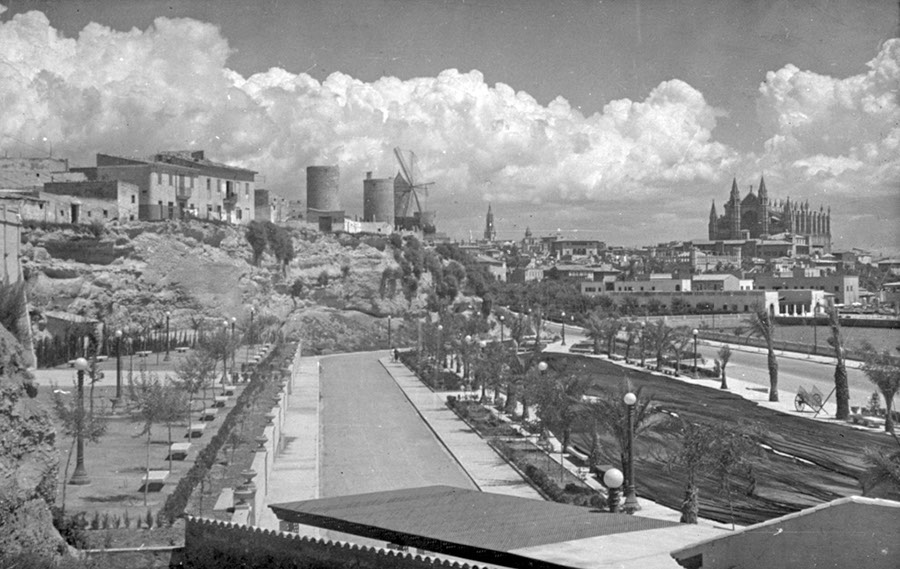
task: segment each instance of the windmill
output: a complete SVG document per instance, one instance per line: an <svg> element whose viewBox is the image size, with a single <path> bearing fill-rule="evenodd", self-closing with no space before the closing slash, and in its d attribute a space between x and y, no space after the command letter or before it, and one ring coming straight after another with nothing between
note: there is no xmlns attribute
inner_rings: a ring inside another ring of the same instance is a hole
<svg viewBox="0 0 900 569"><path fill-rule="evenodd" d="M395 223L402 229L421 229L427 233L434 232L434 212L426 211L424 201L428 194L428 188L434 182L422 182L422 176L417 164L416 155L411 151L405 151L395 147L394 152L400 167L400 171L395 178L394 184L395 202Z"/></svg>

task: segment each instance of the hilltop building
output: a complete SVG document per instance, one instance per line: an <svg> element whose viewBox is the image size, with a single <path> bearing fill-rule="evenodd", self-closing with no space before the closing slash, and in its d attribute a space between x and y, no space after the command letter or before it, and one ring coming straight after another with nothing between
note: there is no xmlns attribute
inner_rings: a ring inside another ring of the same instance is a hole
<svg viewBox="0 0 900 569"><path fill-rule="evenodd" d="M709 214L708 237L710 241L752 239L769 240L774 235L789 234L802 237L802 241L808 242L809 254L820 253L831 253L831 230L830 207L826 211L822 206L817 210L810 208L808 201L804 203L794 202L789 199L770 202L764 178L761 177L758 192L754 193L752 185L748 194L741 198L736 179L733 180L730 196L724 207L724 215L718 216L714 200Z"/></svg>
<svg viewBox="0 0 900 569"><path fill-rule="evenodd" d="M494 217L491 208L490 203L486 216L486 221L484 235L484 240L490 242L494 241L496 238L496 231L494 225Z"/></svg>

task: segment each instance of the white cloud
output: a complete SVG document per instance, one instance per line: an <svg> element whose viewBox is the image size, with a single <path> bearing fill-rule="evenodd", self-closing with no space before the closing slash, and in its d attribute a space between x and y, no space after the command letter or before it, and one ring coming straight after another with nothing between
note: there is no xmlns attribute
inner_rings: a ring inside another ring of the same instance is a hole
<svg viewBox="0 0 900 569"><path fill-rule="evenodd" d="M792 64L768 73L765 82L760 86L757 107L759 118L768 138L761 163L795 185L803 192L815 192L815 185L827 180L832 191L850 195L863 191L894 195L900 187L900 101L897 96L900 83L900 38L884 42L879 53L867 65L869 70L865 73L841 79L801 70Z"/></svg>
<svg viewBox="0 0 900 569"><path fill-rule="evenodd" d="M667 193L672 184L718 179L722 166L735 160L735 152L711 139L719 111L708 105L700 92L678 79L659 84L644 101L613 100L599 113L586 117L561 98L542 106L529 95L504 84L488 85L479 71L446 70L437 76L402 80L388 76L369 84L336 72L321 83L307 75L273 69L245 78L227 68L228 45L215 26L194 20L158 18L150 29L119 32L97 24L87 25L75 39L61 36L42 13L30 11L0 24L0 101L0 131L7 134L1 145L9 149L16 141L38 146L44 138L53 141L54 151L86 164L96 151L143 156L165 148L205 148L214 159L242 164L261 171L269 188L299 189L303 184L306 165L337 162L342 168L346 194L361 193L361 180L367 170L386 177L397 172L391 150L395 145L416 150L427 177L436 181L436 195L487 194L491 200L528 202L618 199Z"/></svg>

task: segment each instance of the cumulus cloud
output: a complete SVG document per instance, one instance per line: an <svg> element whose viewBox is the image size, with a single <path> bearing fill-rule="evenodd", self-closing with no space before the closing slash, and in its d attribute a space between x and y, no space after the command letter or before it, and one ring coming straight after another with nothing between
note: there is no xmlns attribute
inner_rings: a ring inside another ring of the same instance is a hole
<svg viewBox="0 0 900 569"><path fill-rule="evenodd" d="M446 70L436 76L402 80L388 76L368 84L339 72L320 82L309 76L274 68L245 78L226 67L230 48L215 26L194 20L158 18L148 30L117 31L92 23L75 38L64 38L40 12L28 12L0 24L0 132L6 133L1 146L12 150L53 144L54 152L88 164L95 152L145 156L164 148L205 148L213 158L254 168L264 175L266 188L301 190L306 165L338 163L353 193L367 170L386 177L398 171L391 150L396 146L416 150L426 177L435 181L438 196L476 195L507 202L603 200L653 196L679 183L717 180L724 166L736 160L734 152L711 138L719 112L708 104L701 93L681 80L660 83L643 101L613 100L599 113L585 117L561 97L543 106L529 95L504 84L488 85L479 71Z"/></svg>
<svg viewBox="0 0 900 569"><path fill-rule="evenodd" d="M766 74L766 81L760 85L757 109L761 124L768 138L762 160L781 176L810 191L825 181L834 192L850 195L863 191L884 194L896 193L900 185L900 101L897 96L900 83L900 39L892 39L884 43L879 52L867 65L867 72L841 79L801 70L792 64Z"/></svg>

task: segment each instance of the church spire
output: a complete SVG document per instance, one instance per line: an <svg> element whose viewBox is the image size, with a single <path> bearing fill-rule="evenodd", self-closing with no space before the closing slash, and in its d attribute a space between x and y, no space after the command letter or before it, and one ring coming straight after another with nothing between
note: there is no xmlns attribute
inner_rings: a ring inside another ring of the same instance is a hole
<svg viewBox="0 0 900 569"><path fill-rule="evenodd" d="M760 199L766 199L767 197L767 190L765 185L764 176L761 175L761 177L758 192Z"/></svg>
<svg viewBox="0 0 900 569"><path fill-rule="evenodd" d="M485 241L494 241L496 237L496 232L494 226L494 219L490 203L486 217L486 223L485 227L484 236Z"/></svg>
<svg viewBox="0 0 900 569"><path fill-rule="evenodd" d="M715 204L715 200L712 200L711 210L710 211L710 215L709 213L710 220L714 220L717 219L717 212Z"/></svg>
<svg viewBox="0 0 900 569"><path fill-rule="evenodd" d="M740 195L738 186L736 180L736 176L733 180L732 188L730 195L731 201L734 203L740 203Z"/></svg>

